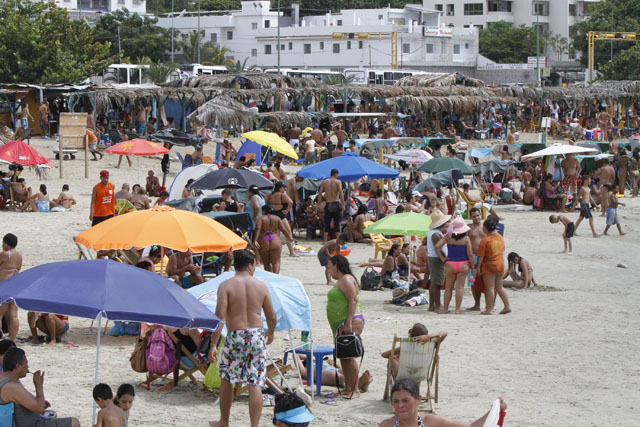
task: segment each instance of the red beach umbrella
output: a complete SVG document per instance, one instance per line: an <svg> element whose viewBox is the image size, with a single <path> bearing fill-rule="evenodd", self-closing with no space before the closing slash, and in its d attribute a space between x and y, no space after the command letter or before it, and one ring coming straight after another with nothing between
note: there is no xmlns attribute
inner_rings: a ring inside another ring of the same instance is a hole
<svg viewBox="0 0 640 427"><path fill-rule="evenodd" d="M54 162L47 158L35 149L23 141L15 140L8 143L0 147L0 161L25 166L41 166L54 167Z"/></svg>
<svg viewBox="0 0 640 427"><path fill-rule="evenodd" d="M130 155L139 156L151 156L161 154L165 154L170 151L161 144L143 139L139 138L135 138L135 139L124 141L110 147L105 150L106 153L130 156Z"/></svg>

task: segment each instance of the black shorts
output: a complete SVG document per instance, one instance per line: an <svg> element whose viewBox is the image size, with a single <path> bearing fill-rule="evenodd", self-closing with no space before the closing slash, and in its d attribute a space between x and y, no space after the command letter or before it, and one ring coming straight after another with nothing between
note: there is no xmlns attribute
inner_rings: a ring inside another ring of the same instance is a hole
<svg viewBox="0 0 640 427"><path fill-rule="evenodd" d="M591 219L593 217L592 216L589 203L585 203L581 205L580 213L580 217L587 219Z"/></svg>
<svg viewBox="0 0 640 427"><path fill-rule="evenodd" d="M92 226L94 226L104 221L113 217L115 216L113 215L107 215L109 216L104 216L100 217L94 216L92 222Z"/></svg>
<svg viewBox="0 0 640 427"><path fill-rule="evenodd" d="M340 201L336 201L334 202L327 202L325 207L324 214L324 232L340 232L341 214ZM332 218L334 222L333 227L331 226L331 222Z"/></svg>
<svg viewBox="0 0 640 427"><path fill-rule="evenodd" d="M575 230L575 226L574 222L571 222L567 225L566 230L564 237L569 238L573 237Z"/></svg>

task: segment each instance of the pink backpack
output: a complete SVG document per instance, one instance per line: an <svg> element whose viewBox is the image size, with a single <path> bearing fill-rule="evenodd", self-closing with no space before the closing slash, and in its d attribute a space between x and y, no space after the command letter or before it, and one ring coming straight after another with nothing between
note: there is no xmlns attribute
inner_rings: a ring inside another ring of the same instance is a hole
<svg viewBox="0 0 640 427"><path fill-rule="evenodd" d="M176 354L176 350L174 344L169 337L165 329L161 327L156 327L151 334L146 351L146 364L148 372L152 374L163 375L172 373L177 363Z"/></svg>

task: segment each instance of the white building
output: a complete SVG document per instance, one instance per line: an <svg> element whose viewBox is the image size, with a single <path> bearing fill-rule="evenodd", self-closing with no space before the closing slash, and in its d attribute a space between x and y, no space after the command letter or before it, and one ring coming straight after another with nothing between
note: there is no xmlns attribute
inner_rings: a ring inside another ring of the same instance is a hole
<svg viewBox="0 0 640 427"><path fill-rule="evenodd" d="M55 0L56 6L67 9L71 17L85 16L89 18L95 18L102 13L110 13L120 9L127 8L131 13L146 14L146 0Z"/></svg>
<svg viewBox="0 0 640 427"><path fill-rule="evenodd" d="M488 27L492 23L504 20L516 25L534 26L539 25L541 31L548 31L554 35L559 35L570 40L573 35L572 26L583 18L590 5L600 0L456 0L423 0L423 7L441 11L441 20L446 25L465 28L476 27L480 29ZM563 59L574 59L575 52L564 54ZM558 59L550 46L547 52L554 59Z"/></svg>
<svg viewBox="0 0 640 427"><path fill-rule="evenodd" d="M343 10L339 12L316 16L299 17L299 5L292 5L291 16L280 15L280 67L340 70L358 68L390 68L396 63L398 67L431 71L455 71L475 68L478 49L478 31L474 28L441 28L439 12L427 9L419 5L408 5L401 9L384 8L380 9ZM241 61L248 57L247 65L256 65L262 67L276 67L278 63L277 22L277 12L270 10L270 1L242 1L242 10L221 16L209 15L200 17L200 28L203 41L212 41L230 50L227 57ZM160 18L159 25L185 33L198 29L198 16L184 16L173 18Z"/></svg>

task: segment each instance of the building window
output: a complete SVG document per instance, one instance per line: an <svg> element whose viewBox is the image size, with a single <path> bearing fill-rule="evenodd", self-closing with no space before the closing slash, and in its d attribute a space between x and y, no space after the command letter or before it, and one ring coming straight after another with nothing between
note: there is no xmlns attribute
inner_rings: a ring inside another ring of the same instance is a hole
<svg viewBox="0 0 640 427"><path fill-rule="evenodd" d="M446 9L446 15L449 16L453 16L455 15L455 11L454 4L447 4Z"/></svg>
<svg viewBox="0 0 640 427"><path fill-rule="evenodd" d="M363 49L363 41L361 40L359 41L358 42L358 49Z"/></svg>
<svg viewBox="0 0 640 427"><path fill-rule="evenodd" d="M233 40L233 32L231 31L227 31L226 36L227 36L227 40Z"/></svg>
<svg viewBox="0 0 640 427"><path fill-rule="evenodd" d="M118 0L118 4L125 4L125 0ZM70 0L65 0L65 2L70 2Z"/></svg>
<svg viewBox="0 0 640 427"><path fill-rule="evenodd" d="M333 46L333 53L340 53L340 44L338 43L334 43Z"/></svg>
<svg viewBox="0 0 640 427"><path fill-rule="evenodd" d="M378 15L378 20L381 21L383 20L383 15Z"/></svg>
<svg viewBox="0 0 640 427"><path fill-rule="evenodd" d="M347 41L347 47L346 47L347 49L351 49L351 41Z"/></svg>
<svg viewBox="0 0 640 427"><path fill-rule="evenodd" d="M538 2L533 4L534 9L533 12L534 16L538 15L539 16L548 16L549 14L549 7L548 3L547 3Z"/></svg>
<svg viewBox="0 0 640 427"><path fill-rule="evenodd" d="M432 44L426 44L426 53L428 54L432 54L434 51L434 45Z"/></svg>
<svg viewBox="0 0 640 427"><path fill-rule="evenodd" d="M490 12L511 12L511 1L491 0L487 1L487 11Z"/></svg>
<svg viewBox="0 0 640 427"><path fill-rule="evenodd" d="M454 44L453 49L453 54L458 55L460 54L460 45L458 44Z"/></svg>
<svg viewBox="0 0 640 427"><path fill-rule="evenodd" d="M343 21L341 20L337 20L337 26L341 26L343 25Z"/></svg>
<svg viewBox="0 0 640 427"><path fill-rule="evenodd" d="M272 46L270 45L265 45L265 49L264 53L267 55L270 55L272 52Z"/></svg>
<svg viewBox="0 0 640 427"><path fill-rule="evenodd" d="M469 43L465 43L465 49L468 50L469 48Z"/></svg>
<svg viewBox="0 0 640 427"><path fill-rule="evenodd" d="M481 3L467 3L465 4L464 5L464 15L482 15L483 13L483 4Z"/></svg>
<svg viewBox="0 0 640 427"><path fill-rule="evenodd" d="M217 43L217 33L210 33L210 41L216 43Z"/></svg>
<svg viewBox="0 0 640 427"><path fill-rule="evenodd" d="M258 49L255 48L251 49L251 55L252 57L256 57L257 55L257 50Z"/></svg>
<svg viewBox="0 0 640 427"><path fill-rule="evenodd" d="M258 24L257 22L253 22L252 24L251 22L251 28L252 30L256 30L258 28Z"/></svg>
<svg viewBox="0 0 640 427"><path fill-rule="evenodd" d="M442 13L443 9L443 4L436 4L435 6L435 10L441 11Z"/></svg>
<svg viewBox="0 0 640 427"><path fill-rule="evenodd" d="M310 54L311 52L311 44L304 44L304 53L306 54Z"/></svg>
<svg viewBox="0 0 640 427"><path fill-rule="evenodd" d="M577 14L577 8L575 4L569 4L569 16L576 16Z"/></svg>
<svg viewBox="0 0 640 427"><path fill-rule="evenodd" d="M320 50L324 50L325 48L325 44L324 42L320 42L319 44L319 48Z"/></svg>
<svg viewBox="0 0 640 427"><path fill-rule="evenodd" d="M264 23L264 28L270 28L270 20L265 20Z"/></svg>
<svg viewBox="0 0 640 427"><path fill-rule="evenodd" d="M448 53L448 41L447 39L443 39L442 41L441 39L441 54L443 55L447 55Z"/></svg>
<svg viewBox="0 0 640 427"><path fill-rule="evenodd" d="M293 43L291 42L288 43L288 48L289 50L293 50Z"/></svg>
<svg viewBox="0 0 640 427"><path fill-rule="evenodd" d="M283 44L280 45L280 50L283 51L285 50L285 45Z"/></svg>
<svg viewBox="0 0 640 427"><path fill-rule="evenodd" d="M410 43L403 43L402 46L402 52L403 54L407 54L411 53Z"/></svg>

